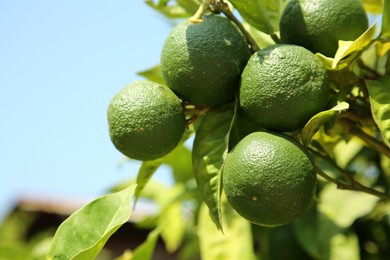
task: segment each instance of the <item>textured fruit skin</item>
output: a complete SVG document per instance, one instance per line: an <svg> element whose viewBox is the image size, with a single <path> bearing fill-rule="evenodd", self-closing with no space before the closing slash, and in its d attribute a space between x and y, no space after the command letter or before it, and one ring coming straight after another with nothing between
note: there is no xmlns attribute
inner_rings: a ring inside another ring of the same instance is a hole
<svg viewBox="0 0 390 260"><path fill-rule="evenodd" d="M292 0L286 5L280 21L280 34L283 43L296 44L304 47L315 53L319 52L329 57L333 57L338 47L338 40L353 41L363 33L368 27L368 21L366 13L359 0Z"/></svg>
<svg viewBox="0 0 390 260"><path fill-rule="evenodd" d="M235 92L239 85L240 75L250 56L250 52L245 38L235 25L231 23L228 19L218 15L209 15L204 17L202 22L196 24L192 24L188 21L183 22L174 28L164 43L161 56L161 69L163 77L166 83L179 97L196 105L214 106L229 102L234 99Z"/></svg>
<svg viewBox="0 0 390 260"><path fill-rule="evenodd" d="M263 49L255 53L250 59L242 74L242 78L240 90L240 104L243 110L258 124L270 130L281 131L281 132L298 130L315 114L325 109L329 96L329 84L326 69L321 61L312 53L301 46L281 44L271 46Z"/></svg>
<svg viewBox="0 0 390 260"><path fill-rule="evenodd" d="M185 116L180 100L169 88L150 81L145 80L143 81L136 81L125 87L114 96L109 105L107 114L110 137L115 147L122 153L130 158L138 160L152 160L164 156L176 147L180 140L184 132L186 123Z"/></svg>
<svg viewBox="0 0 390 260"><path fill-rule="evenodd" d="M301 146L290 138L277 134L262 132L255 132L242 139L228 155L225 162L223 173L223 185L228 201L237 212L249 221L256 224L264 226L278 226L286 224L290 222L302 213L309 205L314 195L316 184L316 176L313 164L308 156Z"/></svg>

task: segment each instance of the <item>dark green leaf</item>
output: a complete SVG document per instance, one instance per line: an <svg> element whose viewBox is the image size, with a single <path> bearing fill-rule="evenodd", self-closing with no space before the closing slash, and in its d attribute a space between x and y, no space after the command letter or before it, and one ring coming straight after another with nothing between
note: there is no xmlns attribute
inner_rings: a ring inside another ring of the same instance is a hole
<svg viewBox="0 0 390 260"><path fill-rule="evenodd" d="M304 127L302 131L301 138L302 142L306 147L310 142L315 133L318 131L321 126L328 122L332 120L336 117L337 118L341 111L345 110L349 108L349 104L345 102L343 102L330 109L319 113L312 117Z"/></svg>
<svg viewBox="0 0 390 260"><path fill-rule="evenodd" d="M203 198L210 210L210 214L217 227L221 229L221 223L218 206L220 187L220 176L223 159L227 152L228 146L229 133L234 115L234 105L228 105L222 106L208 112L208 113L203 120L198 130L194 141L193 152L193 164L195 177L199 188Z"/></svg>
<svg viewBox="0 0 390 260"><path fill-rule="evenodd" d="M147 260L152 259L153 253L155 249L156 244L161 231L159 230L161 229L157 228L156 229L149 233L149 234L146 240L139 246L134 250L131 260Z"/></svg>
<svg viewBox="0 0 390 260"><path fill-rule="evenodd" d="M367 80L367 87L369 92L372 114L375 121L379 128L385 142L390 147L390 75L386 75L377 80Z"/></svg>
<svg viewBox="0 0 390 260"><path fill-rule="evenodd" d="M201 258L204 260L225 259L240 259L251 260L255 259L253 249L251 226L249 222L237 214L226 201L225 198L222 203L222 215L224 230L224 234L221 233L210 218L209 211L206 205L202 204L199 214L199 221L198 230L201 254Z"/></svg>
<svg viewBox="0 0 390 260"><path fill-rule="evenodd" d="M144 77L149 80L165 85L165 83L162 76L160 68L160 65L157 65L153 67L143 71L136 73L139 75Z"/></svg>
<svg viewBox="0 0 390 260"><path fill-rule="evenodd" d="M47 259L62 259L66 260L73 259L78 259L82 260L95 258L103 247L110 236L123 224L129 220L131 210L130 206L134 193L136 185L132 185L126 189L118 192L100 197L92 201L72 215L60 225L54 237Z"/></svg>

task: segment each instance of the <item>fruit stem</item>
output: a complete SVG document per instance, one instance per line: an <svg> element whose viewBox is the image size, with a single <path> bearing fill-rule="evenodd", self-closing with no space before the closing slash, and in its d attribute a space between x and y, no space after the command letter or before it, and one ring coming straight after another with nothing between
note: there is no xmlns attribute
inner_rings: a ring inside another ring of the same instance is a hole
<svg viewBox="0 0 390 260"><path fill-rule="evenodd" d="M189 22L194 24L202 22L202 18L204 14L205 14L208 9L210 4L211 4L211 0L203 0L203 2L199 7L197 11L189 20Z"/></svg>
<svg viewBox="0 0 390 260"><path fill-rule="evenodd" d="M189 125L193 123L202 115L206 113L210 109L207 107L190 105L185 102L183 102L183 107L185 111L185 114L189 117L186 121L187 125Z"/></svg>
<svg viewBox="0 0 390 260"><path fill-rule="evenodd" d="M222 1L217 5L215 5L216 8L226 15L226 17L227 17L237 25L246 38L251 48L251 52L254 53L260 50L260 49L253 38L252 37L242 24L235 16L231 11L227 3L226 3Z"/></svg>

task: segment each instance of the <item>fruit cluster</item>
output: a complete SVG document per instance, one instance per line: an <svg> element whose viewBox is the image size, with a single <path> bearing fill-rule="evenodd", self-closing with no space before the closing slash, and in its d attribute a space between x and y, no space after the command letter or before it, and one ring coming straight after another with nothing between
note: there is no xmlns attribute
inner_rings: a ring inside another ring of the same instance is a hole
<svg viewBox="0 0 390 260"><path fill-rule="evenodd" d="M319 52L330 57L335 54L338 40L355 40L367 27L367 17L357 0L291 0L287 5L280 22L281 44L275 44L251 54L250 45L242 32L230 19L218 14L205 14L200 22L185 21L176 26L169 35L162 49L161 58L161 70L166 86L147 80L134 82L123 89L112 100L108 109L108 118L110 137L116 148L126 156L139 160L152 160L162 157L174 149L182 138L186 125L186 105L190 104L196 107L212 109L218 106L236 101L245 118L258 125L260 130L243 137L229 153L224 163L223 180L224 190L229 202L237 212L250 221L259 225L274 226L286 224L304 211L310 203L315 191L316 179L315 168L308 154L303 147L286 133L300 130L312 116L325 109L329 101L330 91L326 68L314 53ZM349 23L358 20L359 24Z"/></svg>

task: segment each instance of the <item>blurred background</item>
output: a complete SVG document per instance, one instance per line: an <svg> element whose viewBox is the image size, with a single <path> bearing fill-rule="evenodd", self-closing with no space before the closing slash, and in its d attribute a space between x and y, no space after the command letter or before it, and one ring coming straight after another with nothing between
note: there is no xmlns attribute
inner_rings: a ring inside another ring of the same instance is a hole
<svg viewBox="0 0 390 260"><path fill-rule="evenodd" d="M0 1L0 116L1 120L0 137L0 221L21 197L55 199L72 197L86 201L107 193L107 189L120 182L133 178L137 173L139 162L128 163L110 142L106 119L106 109L112 97L125 85L139 78L136 73L159 63L160 51L163 43L171 28L170 21L151 9L142 1L119 0L113 1L93 0L78 0L56 1L46 0L24 1L19 0L7 1ZM169 171L160 171L153 178L169 183Z"/></svg>

